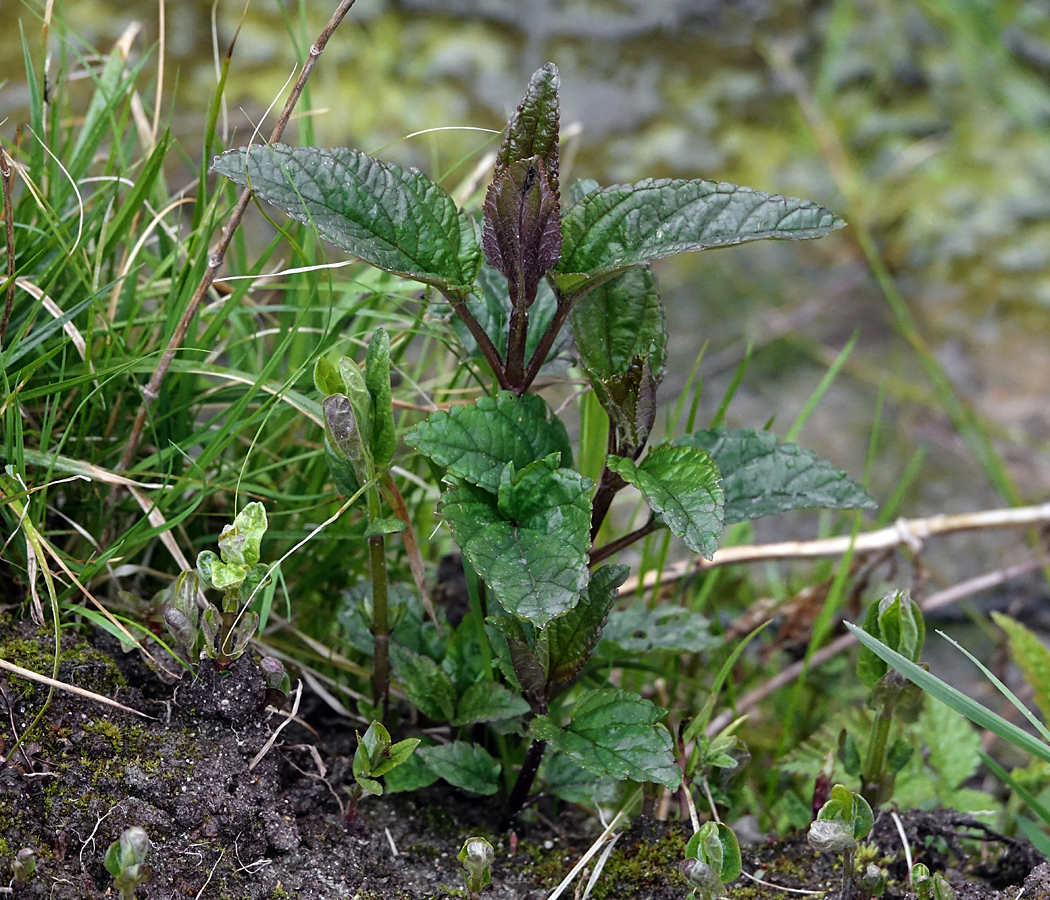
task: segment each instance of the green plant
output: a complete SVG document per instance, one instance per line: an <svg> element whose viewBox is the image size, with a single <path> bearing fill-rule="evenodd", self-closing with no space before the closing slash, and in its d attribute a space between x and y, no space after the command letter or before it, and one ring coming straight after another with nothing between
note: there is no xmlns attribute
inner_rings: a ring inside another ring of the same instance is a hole
<svg viewBox="0 0 1050 900"><path fill-rule="evenodd" d="M352 761L352 772L355 783L347 788L351 801L347 814L348 822L356 818L357 806L364 792L379 796L383 794L383 785L377 780L407 761L421 741L417 738L408 738L393 744L389 732L381 723L373 720L363 737L357 733L358 744Z"/></svg>
<svg viewBox="0 0 1050 900"><path fill-rule="evenodd" d="M857 664L857 675L870 692L868 704L876 713L869 735L866 750L862 760L856 741L844 729L840 737L839 755L848 774L861 777L861 795L875 807L888 801L893 793L895 777L908 762L914 749L906 739L900 737L889 747L890 727L895 715L905 721L913 721L921 710L922 692L868 648L862 647ZM888 592L880 601L869 606L863 626L866 632L912 661L919 661L925 638L925 626L921 611L907 591Z"/></svg>
<svg viewBox="0 0 1050 900"><path fill-rule="evenodd" d="M940 872L936 873L931 877L928 867L920 862L912 866L910 874L917 900L954 900L955 896L954 890Z"/></svg>
<svg viewBox="0 0 1050 900"><path fill-rule="evenodd" d="M104 859L105 868L114 877L114 885L121 893L123 900L133 900L136 888L150 878L151 873L144 863L150 847L149 837L144 829L138 826L131 826L123 831L119 838L109 846Z"/></svg>
<svg viewBox="0 0 1050 900"><path fill-rule="evenodd" d="M12 863L12 881L11 886L16 890L24 889L36 870L36 851L29 847L18 850Z"/></svg>
<svg viewBox="0 0 1050 900"><path fill-rule="evenodd" d="M495 857L494 851L489 841L482 837L474 836L466 839L457 857L463 867L468 896L473 900L479 899L482 889L491 882L491 865Z"/></svg>
<svg viewBox="0 0 1050 900"><path fill-rule="evenodd" d="M431 653L390 645L391 667L410 698L427 716L460 727L477 722L506 723L526 714L529 745L508 801L512 814L524 804L546 749L552 746L595 775L678 786L681 776L659 708L633 691L593 687L555 702L583 673L598 643L626 568L597 564L658 529L667 528L694 552L712 555L724 525L799 507L855 508L874 505L864 490L841 471L769 433L715 426L646 448L655 423L657 390L663 375L667 331L651 262L669 255L763 239L821 237L844 223L816 204L711 181L657 180L605 188L578 180L562 199L559 167L559 76L550 63L534 73L522 102L506 127L483 206L483 227L426 176L353 150L269 145L233 150L215 159L213 169L255 192L345 251L380 269L417 281L442 294L454 315L476 379L491 390L473 403L433 413L404 436L444 481L439 509L465 559L472 610L453 638ZM377 703L383 703L387 636L383 535L390 529L378 510L379 492L390 493L389 468L396 444L389 409L389 343L376 331L363 374L350 362L318 363L314 379L321 390L332 475L344 491L369 490L373 662ZM542 396L530 391L570 325L582 371L607 419L607 451L595 467L596 483L576 467L566 427ZM453 783L491 794L503 764L478 743L461 740L418 750L419 763ZM639 491L651 512L645 525L602 544L601 535L613 498L630 484ZM495 740L505 761L514 760L502 727Z"/></svg>
<svg viewBox="0 0 1050 900"><path fill-rule="evenodd" d="M249 608L255 594L268 575L268 566L259 562L261 541L267 529L266 513L261 503L253 502L245 506L230 525L225 526L218 539L220 556L207 549L198 555L196 573L185 572L177 579L173 594L164 611L165 624L176 641L190 658L199 638L203 637L203 651L222 670L244 653L260 622L260 614ZM209 605L199 614L197 595L200 582L209 588L222 591L223 596L218 606ZM276 678L278 688L283 682L283 678Z"/></svg>
<svg viewBox="0 0 1050 900"><path fill-rule="evenodd" d="M817 817L810 826L808 834L809 843L818 851L829 853L841 853L843 862L840 900L849 900L857 875L855 860L859 841L869 833L874 823L874 816L870 805L859 793L853 792L843 785L837 784L831 788L831 795L818 812Z"/></svg>
<svg viewBox="0 0 1050 900"><path fill-rule="evenodd" d="M685 857L680 865L680 872L693 887L688 900L716 900L726 894L725 883L735 880L741 873L741 854L735 833L727 826L720 822L707 822L690 838L685 850Z"/></svg>
<svg viewBox="0 0 1050 900"><path fill-rule="evenodd" d="M945 638L970 659L1001 693L1031 724L1037 734L1032 734L988 709L851 623L844 623L863 645L930 695L979 726L990 731L1035 759L1050 764L1050 731L992 672L963 647L942 633ZM1022 663L1022 671L1037 685L1042 685L1041 675L1050 665L1050 652L1021 625L999 616L998 621L1009 629L1013 651ZM1012 777L994 758L979 750L979 755L988 769L1010 787L1023 802L1027 810L1036 816L1045 828L1050 826L1050 808L1019 778ZM1018 819L1018 827L1042 852L1050 852L1050 842L1043 829L1025 816ZM1037 686L1036 695L1045 699Z"/></svg>

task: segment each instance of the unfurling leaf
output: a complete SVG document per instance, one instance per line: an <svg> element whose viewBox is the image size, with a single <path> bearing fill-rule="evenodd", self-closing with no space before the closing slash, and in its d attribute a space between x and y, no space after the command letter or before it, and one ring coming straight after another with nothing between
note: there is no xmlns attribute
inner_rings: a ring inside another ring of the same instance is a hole
<svg viewBox="0 0 1050 900"><path fill-rule="evenodd" d="M373 461L376 466L384 468L388 466L393 456L397 442L393 417L390 374L390 339L385 329L380 328L375 331L370 341L366 358L365 383L370 399L371 427L370 446Z"/></svg>
<svg viewBox="0 0 1050 900"><path fill-rule="evenodd" d="M560 213L556 190L551 184L543 158L537 156L526 160L513 163L497 176L489 187L483 207L485 227L483 244L487 262L507 278L512 306L519 311L533 305L539 283L547 271L558 262L561 248Z"/></svg>
<svg viewBox="0 0 1050 900"><path fill-rule="evenodd" d="M757 432L752 429L729 430L720 427L683 436L673 441L676 445L702 447L710 452L721 474L721 483L725 498L725 523L729 524L795 509L819 507L832 509L873 508L876 504L866 491L843 471L818 458L811 452L791 443L780 443L771 432Z"/></svg>
<svg viewBox="0 0 1050 900"><path fill-rule="evenodd" d="M475 280L481 261L481 250L474 221L460 213L447 193L419 171L376 160L361 151L344 148L324 149L273 144L232 150L213 160L213 170L241 185L250 185L256 194L301 222L316 228L321 237L373 266L463 295Z"/></svg>
<svg viewBox="0 0 1050 900"><path fill-rule="evenodd" d="M652 448L639 465L629 459L610 456L607 462L608 468L642 491L653 512L659 513L672 532L683 540L690 549L710 559L717 546L717 539L722 529L723 497L719 482L719 472L709 453L700 448L661 444Z"/></svg>

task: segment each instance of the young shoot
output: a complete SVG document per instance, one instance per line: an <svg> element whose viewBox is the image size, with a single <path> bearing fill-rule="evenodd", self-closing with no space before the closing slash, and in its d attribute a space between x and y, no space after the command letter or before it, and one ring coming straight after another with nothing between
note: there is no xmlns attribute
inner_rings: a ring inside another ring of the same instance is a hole
<svg viewBox="0 0 1050 900"><path fill-rule="evenodd" d="M365 792L378 796L383 795L383 787L378 779L406 761L420 743L419 738L409 738L392 745L390 733L379 721L373 721L363 737L358 734L358 745L353 759L352 768L355 783L347 788L351 804L346 816L349 823L356 818L357 805Z"/></svg>
<svg viewBox="0 0 1050 900"><path fill-rule="evenodd" d="M917 862L911 869L911 880L917 900L955 900L956 896L954 890L940 872L931 876L928 866Z"/></svg>
<svg viewBox="0 0 1050 900"><path fill-rule="evenodd" d="M133 900L137 886L147 881L151 874L144 862L150 847L149 839L145 830L138 826L131 826L124 831L117 840L110 845L104 859L104 864L107 870L114 878L114 886L121 892L122 900Z"/></svg>
<svg viewBox="0 0 1050 900"><path fill-rule="evenodd" d="M260 615L248 608L252 595L267 575L268 567L259 562L261 540L267 528L266 513L261 503L253 502L246 505L231 524L224 528L218 539L220 555L206 549L198 555L196 573L184 571L177 581L173 597L164 611L165 624L178 645L191 659L199 639L203 637L203 653L216 661L217 668L226 669L245 651L258 626ZM196 599L200 584L223 593L219 606L208 605L200 615Z"/></svg>
<svg viewBox="0 0 1050 900"><path fill-rule="evenodd" d="M913 721L921 710L922 690L868 649L863 646L858 656L857 675L870 691L868 704L875 712L863 760L852 736L844 732L840 740L840 757L848 774L861 777L861 793L871 806L877 806L891 799L896 775L910 759L912 748L902 737L889 746L890 727L895 716L904 721ZM925 628L922 612L907 590L890 593L869 607L863 627L865 632L913 662L917 662L923 649Z"/></svg>
<svg viewBox="0 0 1050 900"><path fill-rule="evenodd" d="M18 851L12 864L12 880L11 887L15 890L20 890L26 887L29 880L36 871L36 850L26 847Z"/></svg>
<svg viewBox="0 0 1050 900"><path fill-rule="evenodd" d="M818 851L824 853L841 853L843 862L840 900L850 900L857 875L855 862L858 842L869 833L874 823L874 816L870 804L860 795L837 783L831 790L831 797L820 809L816 820L811 824L808 835L809 843Z"/></svg>
<svg viewBox="0 0 1050 900"><path fill-rule="evenodd" d="M680 864L680 871L693 888L687 900L715 900L726 895L725 883L735 880L741 873L741 856L738 841L733 831L721 822L706 822L692 837L685 848L685 857Z"/></svg>
<svg viewBox="0 0 1050 900"><path fill-rule="evenodd" d="M457 857L463 866L467 892L470 900L478 900L484 887L491 883L491 873L490 868L495 856L492 845L484 837L474 836L466 839Z"/></svg>

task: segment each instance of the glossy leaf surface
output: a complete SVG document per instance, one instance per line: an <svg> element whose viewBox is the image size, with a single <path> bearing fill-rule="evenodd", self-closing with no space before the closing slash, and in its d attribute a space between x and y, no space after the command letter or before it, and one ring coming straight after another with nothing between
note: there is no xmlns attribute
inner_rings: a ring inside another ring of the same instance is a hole
<svg viewBox="0 0 1050 900"><path fill-rule="evenodd" d="M563 246L555 280L570 291L576 291L582 283L611 272L681 253L764 239L803 239L821 237L845 224L833 212L810 201L784 197L726 183L705 180L649 179L632 185L618 185L590 192L564 212L562 222Z"/></svg>
<svg viewBox="0 0 1050 900"><path fill-rule="evenodd" d="M674 534L681 538L690 549L710 559L717 546L717 539L722 529L723 497L719 482L719 473L709 453L701 448L662 444L652 447L639 465L626 458L610 456L607 462L609 469L640 489L653 511L660 515Z"/></svg>
<svg viewBox="0 0 1050 900"><path fill-rule="evenodd" d="M658 722L664 712L647 700L631 692L611 690L591 690L581 695L571 710L571 721L564 729L547 716L537 716L530 724L530 732L535 739L545 740L596 775L610 775L623 780L660 783L672 789L678 788L682 774L674 759L671 734Z"/></svg>
<svg viewBox="0 0 1050 900"><path fill-rule="evenodd" d="M405 441L456 477L495 493L499 488L501 473L509 462L518 470L552 454L558 454L562 466L572 465L571 449L565 427L542 398L533 394L517 396L510 392L500 392L496 398L483 397L473 404L433 414L405 437Z"/></svg>
<svg viewBox="0 0 1050 900"><path fill-rule="evenodd" d="M507 611L541 626L574 606L587 582L587 553L589 543L591 481L573 470L558 468L550 459L532 463L516 474L505 468L497 495L470 484L460 484L445 491L439 508L451 527L455 542Z"/></svg>
<svg viewBox="0 0 1050 900"><path fill-rule="evenodd" d="M556 196L559 191L558 173L559 167L559 97L560 77L557 67L551 63L547 63L532 74L524 97L505 129L497 157L494 173L494 180L498 179L508 167L515 163L537 156L543 159Z"/></svg>
<svg viewBox="0 0 1050 900"><path fill-rule="evenodd" d="M433 659L396 644L390 644L390 658L396 678L400 681L409 699L427 717L438 722L448 722L455 716L456 692L447 673Z"/></svg>
<svg viewBox="0 0 1050 900"><path fill-rule="evenodd" d="M476 226L467 216L461 214L448 194L421 172L374 159L361 151L344 148L327 149L276 144L231 150L214 160L212 169L241 185L250 184L255 193L297 220L315 227L321 236L350 254L376 267L442 288L465 292L473 284L482 259Z"/></svg>
<svg viewBox="0 0 1050 900"><path fill-rule="evenodd" d="M456 741L445 745L418 748L415 753L429 769L450 784L479 794L488 795L496 793L501 764L479 745L463 741Z"/></svg>
<svg viewBox="0 0 1050 900"><path fill-rule="evenodd" d="M724 519L727 524L801 508L872 508L877 505L864 489L843 471L793 443L780 443L772 433L743 429L730 430L719 428L686 435L675 440L675 445L702 447L710 452L720 472L725 501Z"/></svg>

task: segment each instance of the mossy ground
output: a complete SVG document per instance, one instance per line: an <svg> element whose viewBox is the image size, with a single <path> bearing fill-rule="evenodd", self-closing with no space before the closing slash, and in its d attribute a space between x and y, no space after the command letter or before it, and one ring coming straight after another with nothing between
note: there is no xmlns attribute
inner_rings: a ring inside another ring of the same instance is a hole
<svg viewBox="0 0 1050 900"><path fill-rule="evenodd" d="M141 900L197 895L229 900L349 900L448 900L465 896L457 853L467 835L482 834L492 842L497 854L485 900L539 900L548 896L591 845L595 831L570 808L526 815L518 827L516 846L500 827L500 806L438 784L413 794L369 798L349 829L335 799L349 778L352 724L318 715L312 732L293 724L253 770L248 764L270 736L274 724L262 712L263 685L252 661L246 658L223 676L202 667L200 679L164 689L136 657L73 633L63 633L59 668L63 680L105 693L154 717L146 721L58 690L45 716L14 755L15 734L24 734L47 694L38 683L0 677L0 755L12 757L0 769L0 884L8 883L13 855L27 845L37 850L38 872L17 897L87 900L109 896L112 882L101 863L106 847L131 823L145 827L153 844L149 862L154 876L136 892ZM619 837L589 895L597 900L682 900L689 890L677 870L688 834L681 824L638 820ZM838 861L820 858L800 839L746 854L745 872L762 871L764 880L796 890L838 890ZM53 654L48 636L26 624L0 621L0 652L27 668L49 673ZM785 892L741 879L730 886L733 900L784 900ZM901 898L901 874L893 868L887 900ZM982 887L961 900L990 900L1003 896ZM318 771L309 743L317 745L325 770ZM586 884L595 861L577 884Z"/></svg>

